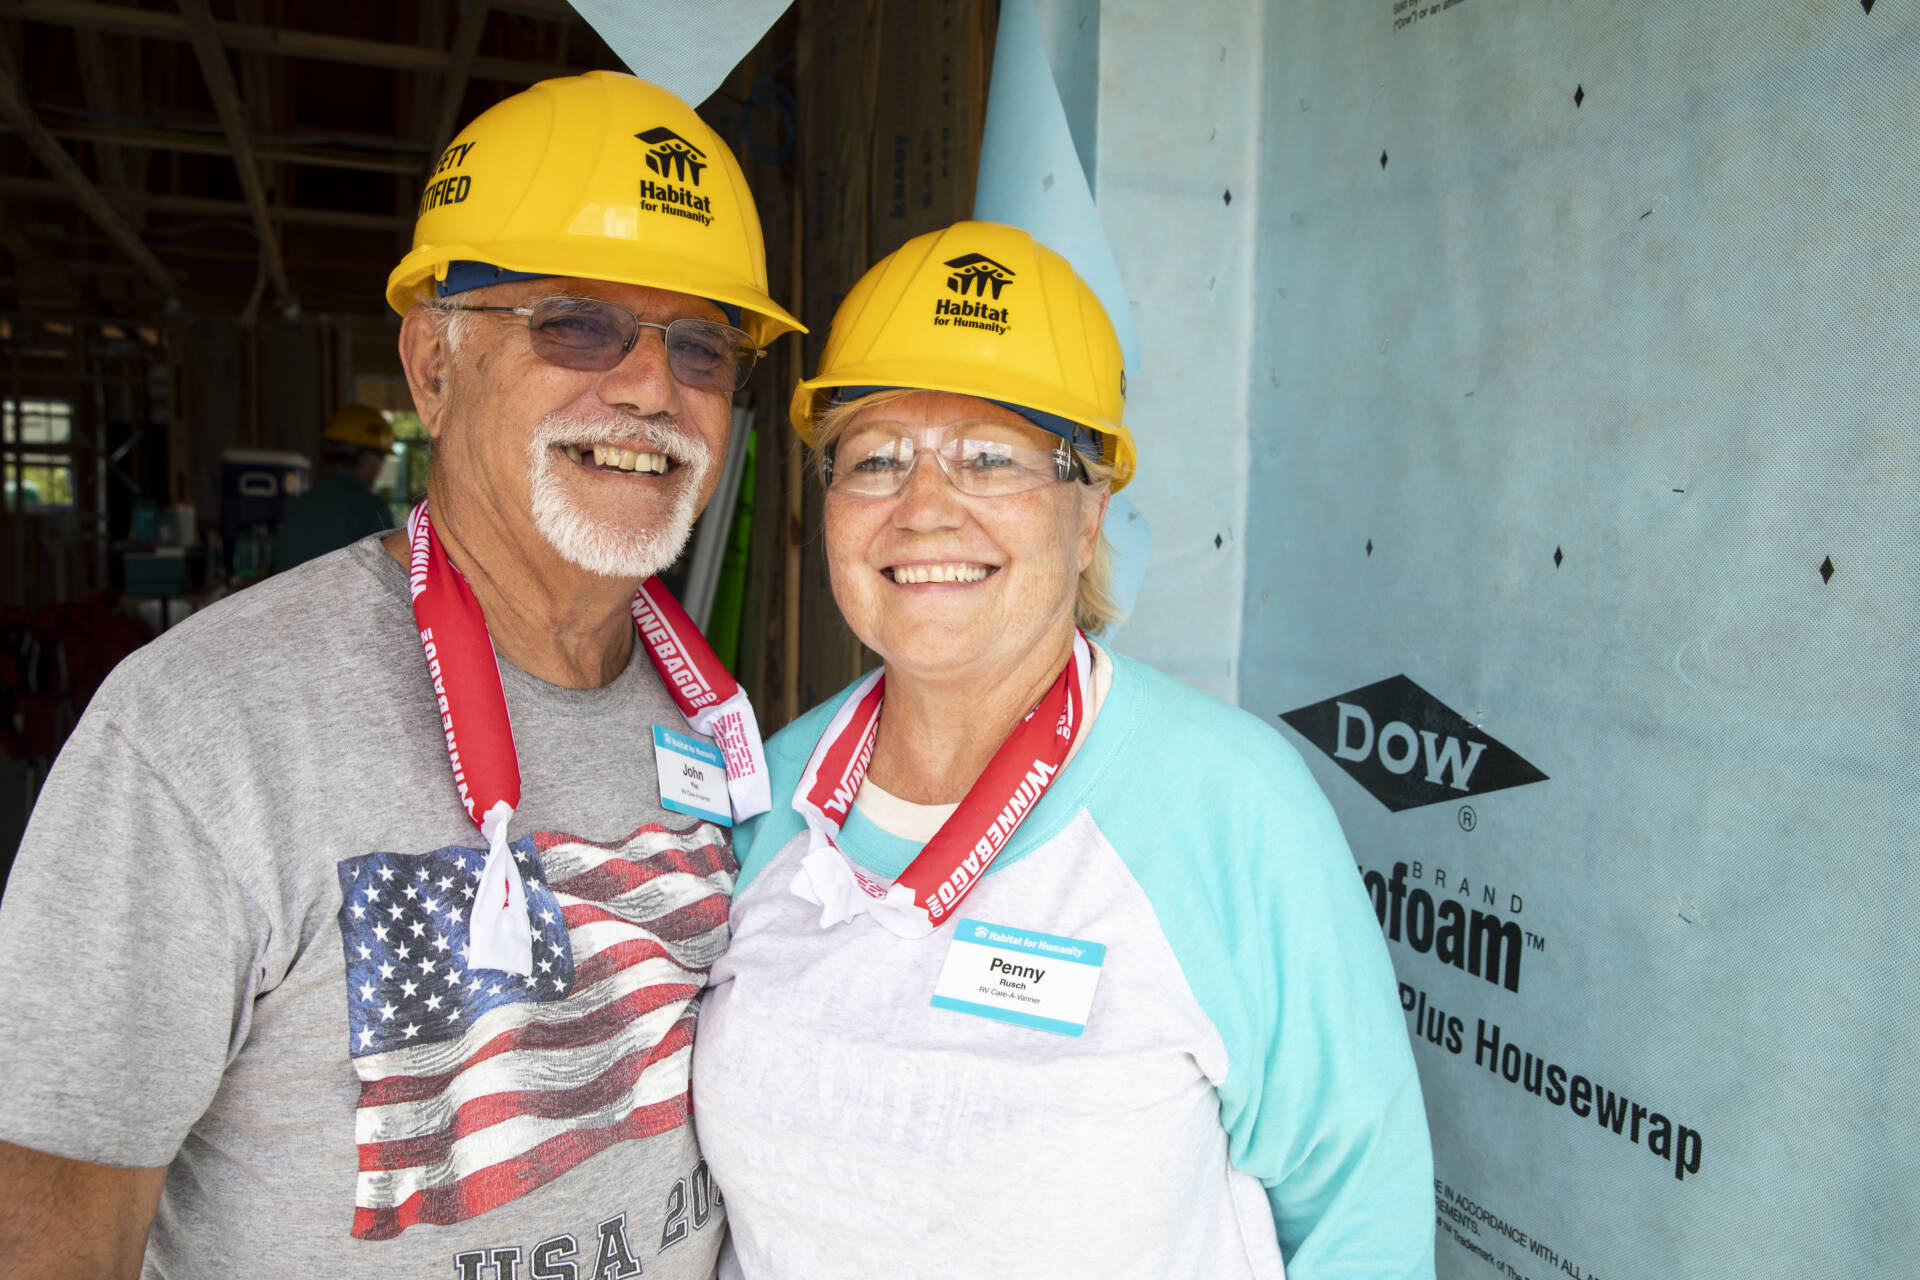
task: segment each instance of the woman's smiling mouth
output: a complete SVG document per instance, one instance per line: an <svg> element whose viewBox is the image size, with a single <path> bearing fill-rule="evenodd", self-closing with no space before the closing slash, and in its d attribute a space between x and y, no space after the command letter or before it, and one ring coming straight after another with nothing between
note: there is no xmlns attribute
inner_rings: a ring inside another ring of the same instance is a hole
<svg viewBox="0 0 1920 1280"><path fill-rule="evenodd" d="M970 583L981 581L997 570L997 567L974 562L904 564L891 566L881 571L891 580L900 585Z"/></svg>

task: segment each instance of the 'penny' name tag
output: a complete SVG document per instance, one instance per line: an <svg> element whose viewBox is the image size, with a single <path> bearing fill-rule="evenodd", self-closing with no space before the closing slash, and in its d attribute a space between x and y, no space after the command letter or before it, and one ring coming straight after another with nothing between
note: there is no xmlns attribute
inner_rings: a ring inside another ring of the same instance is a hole
<svg viewBox="0 0 1920 1280"><path fill-rule="evenodd" d="M1084 1032L1106 952L1104 944L997 925L971 919L960 919L930 1002L934 1007L1077 1037Z"/></svg>

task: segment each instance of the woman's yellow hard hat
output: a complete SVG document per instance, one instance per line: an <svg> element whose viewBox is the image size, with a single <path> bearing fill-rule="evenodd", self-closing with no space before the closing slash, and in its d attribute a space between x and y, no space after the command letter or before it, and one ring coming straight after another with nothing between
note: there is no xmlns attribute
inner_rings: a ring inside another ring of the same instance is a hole
<svg viewBox="0 0 1920 1280"><path fill-rule="evenodd" d="M628 74L598 71L539 83L491 107L468 125L443 152L422 194L412 249L389 276L386 298L401 315L429 296L455 263L482 263L513 275L558 275L642 285L706 298L741 312L740 327L762 346L784 332L805 330L798 320L769 297L761 227L743 173L725 142L678 96Z"/></svg>
<svg viewBox="0 0 1920 1280"><path fill-rule="evenodd" d="M1065 259L1017 227L967 220L911 240L867 270L836 311L816 376L799 384L791 404L790 421L803 440L812 445L814 423L837 389L906 388L942 391L995 401L1086 428L1104 438L1102 453L1116 468L1112 484L1116 491L1130 481L1135 468L1135 443L1124 424L1125 372L1117 336L1101 302Z"/></svg>

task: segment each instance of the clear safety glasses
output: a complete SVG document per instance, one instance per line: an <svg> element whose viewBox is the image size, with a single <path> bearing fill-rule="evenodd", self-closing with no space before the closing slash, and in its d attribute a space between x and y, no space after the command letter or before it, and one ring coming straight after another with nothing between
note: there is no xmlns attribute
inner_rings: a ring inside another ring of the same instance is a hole
<svg viewBox="0 0 1920 1280"><path fill-rule="evenodd" d="M829 490L836 495L867 498L896 496L906 485L918 458L930 455L953 487L967 496L993 498L1085 477L1082 465L1071 445L1063 439L1053 448L1036 447L1029 442L1030 430L1000 420L961 421L918 433L900 423L866 422L850 430L823 461Z"/></svg>
<svg viewBox="0 0 1920 1280"><path fill-rule="evenodd" d="M642 327L661 329L670 372L681 386L699 390L729 393L743 389L761 352L745 332L723 323L686 317L664 324L640 320L633 312L614 304L591 299L552 296L528 307L460 306L446 309L525 316L534 353L553 365L580 371L605 372L617 366L634 345Z"/></svg>

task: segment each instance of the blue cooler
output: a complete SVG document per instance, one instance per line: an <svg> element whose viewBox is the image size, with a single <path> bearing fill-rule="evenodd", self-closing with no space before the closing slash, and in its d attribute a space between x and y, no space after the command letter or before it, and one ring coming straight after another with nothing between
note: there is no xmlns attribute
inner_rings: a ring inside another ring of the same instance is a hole
<svg viewBox="0 0 1920 1280"><path fill-rule="evenodd" d="M261 544L268 543L286 517L293 501L310 487L311 464L308 458L298 453L242 449L224 450L221 467L221 533L227 567L250 577L264 572L265 563L257 563ZM236 557L236 551L244 545L250 552ZM248 562L244 567L236 565L236 559Z"/></svg>

